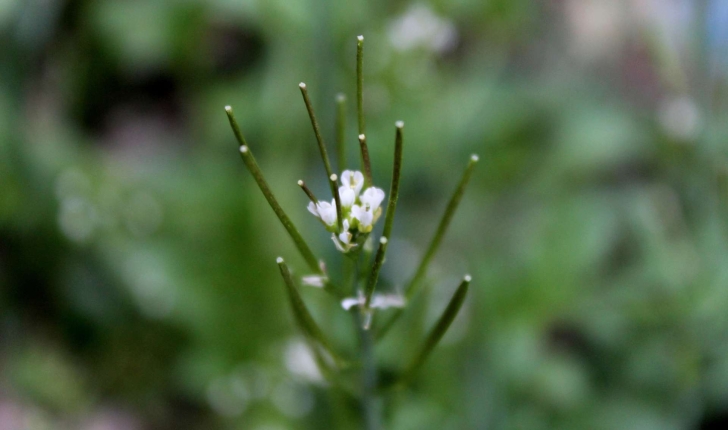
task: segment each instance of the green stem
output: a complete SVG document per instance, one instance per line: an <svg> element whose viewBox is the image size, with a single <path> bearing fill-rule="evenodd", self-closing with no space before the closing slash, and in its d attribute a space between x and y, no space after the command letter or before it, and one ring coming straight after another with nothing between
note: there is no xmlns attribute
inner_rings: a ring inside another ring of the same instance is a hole
<svg viewBox="0 0 728 430"><path fill-rule="evenodd" d="M307 263L310 269L316 273L322 273L317 259L293 223L276 200L265 179L250 149L241 132L232 110L231 106L226 106L225 109L232 129L237 140L240 145L240 153L244 163L254 178L258 186L271 207L295 244L300 253Z"/></svg>
<svg viewBox="0 0 728 430"><path fill-rule="evenodd" d="M388 238L384 236L380 236L380 242L374 262L372 266L366 287L365 293L366 301L364 307L367 311L371 311L369 308L371 303L371 299L377 283L380 270L383 263L386 252L388 242Z"/></svg>
<svg viewBox="0 0 728 430"><path fill-rule="evenodd" d="M421 284L431 260L435 254L457 208L468 183L474 167L479 159L477 155L472 155L457 187L452 195L434 236L413 277L404 289L406 300L411 299ZM389 331L394 324L402 315L404 311L403 309L397 309L392 315L377 331L377 339L383 338Z"/></svg>
<svg viewBox="0 0 728 430"><path fill-rule="evenodd" d="M346 147L345 143L346 137L346 95L339 93L336 99L337 104L336 115L336 130L337 144L338 166L339 172L343 172L346 167Z"/></svg>
<svg viewBox="0 0 728 430"><path fill-rule="evenodd" d="M472 173L473 168L479 159L477 155L472 155L458 185L450 199L436 231L412 279L405 289L405 294L408 299L412 297L420 283L426 274L428 268L431 261L438 249L463 195Z"/></svg>
<svg viewBox="0 0 728 430"><path fill-rule="evenodd" d="M309 199L309 200L315 204L319 201L318 200L313 193L307 186L303 180L299 180L297 183L301 189L302 189Z"/></svg>
<svg viewBox="0 0 728 430"><path fill-rule="evenodd" d="M338 363L342 363L343 361L333 348L331 344L311 315L293 282L290 272L282 257L277 257L277 263L284 282L294 318L301 329L308 338L322 346L332 357Z"/></svg>
<svg viewBox="0 0 728 430"><path fill-rule="evenodd" d="M363 384L362 399L362 405L364 416L365 430L379 430L381 427L381 406L378 398L377 387L378 383L376 365L375 361L373 340L371 331L363 329L362 324L358 324L361 338L361 351L363 363L362 384Z"/></svg>
<svg viewBox="0 0 728 430"><path fill-rule="evenodd" d="M364 37L361 35L357 37L357 60L356 64L357 84L357 106L358 128L358 134L365 134L365 127L363 109L363 45Z"/></svg>
<svg viewBox="0 0 728 430"><path fill-rule="evenodd" d="M373 339L371 331L365 329L363 319L367 317L361 307L358 312L353 313L354 322L356 326L359 337L360 356L362 364L361 385L361 396L360 398L363 422L365 430L379 430L381 427L381 410L378 397L378 382ZM357 294L359 281L359 260L352 260L353 270L351 280L353 286L354 294Z"/></svg>
<svg viewBox="0 0 728 430"><path fill-rule="evenodd" d="M447 307L433 328L428 335L423 345L405 369L399 381L396 385L403 385L410 381L429 356L432 351L442 338L458 314L466 297L471 279L470 275L465 275L461 283L449 303Z"/></svg>
<svg viewBox="0 0 728 430"><path fill-rule="evenodd" d="M332 170L325 144L313 109L313 106L308 95L306 83L301 82L299 85L309 116L312 126L318 145L327 176L330 180L334 174ZM332 196L336 199L338 195L336 184L334 179L329 181ZM341 231L342 227L342 221L339 207L337 205L338 223L338 230Z"/></svg>
<svg viewBox="0 0 728 430"><path fill-rule="evenodd" d="M390 238L396 207L398 200L401 172L403 152L403 130L404 124L401 120L395 123L396 129L395 146L392 179L383 232L382 235L388 238Z"/></svg>
<svg viewBox="0 0 728 430"><path fill-rule="evenodd" d="M388 243L393 225L395 211L398 198L401 170L403 149L403 140L402 131L404 124L401 120L396 123L396 131L394 161L392 180L383 233L380 242L372 269L368 281L366 291L366 301L365 308L369 308L372 296L377 284L379 273L385 257Z"/></svg>
<svg viewBox="0 0 728 430"><path fill-rule="evenodd" d="M330 179L330 183L332 188L336 205L337 218L338 228L338 233L341 233L343 229L342 204L341 206L340 196L337 187L337 180L338 178L336 174L332 174L329 179Z"/></svg>
<svg viewBox="0 0 728 430"><path fill-rule="evenodd" d="M364 171L365 183L365 187L370 187L373 183L373 179L369 153L365 134L359 134L358 138L360 145L361 158L362 168Z"/></svg>

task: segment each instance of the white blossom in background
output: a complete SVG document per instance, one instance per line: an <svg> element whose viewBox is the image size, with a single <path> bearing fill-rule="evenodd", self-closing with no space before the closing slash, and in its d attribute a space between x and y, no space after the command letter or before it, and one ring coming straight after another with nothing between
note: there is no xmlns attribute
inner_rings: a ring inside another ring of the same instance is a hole
<svg viewBox="0 0 728 430"><path fill-rule="evenodd" d="M423 4L414 4L408 8L404 14L390 23L388 27L388 37L393 47L398 50L403 51L419 48L424 48L439 53L444 53L453 49L457 43L458 35L455 27L452 22L437 15L427 6Z"/></svg>
<svg viewBox="0 0 728 430"><path fill-rule="evenodd" d="M284 363L289 372L296 377L304 381L319 384L325 383L323 377L319 370L312 352L307 344L303 340L296 338L292 338L286 345L284 353Z"/></svg>
<svg viewBox="0 0 728 430"><path fill-rule="evenodd" d="M580 59L588 61L612 60L623 52L630 38L646 30L654 34L670 51L679 53L687 49L683 41L690 40L691 25L694 21L695 4L694 0L627 0L623 1L605 0L566 0L563 4L566 23L570 34L568 41L571 51Z"/></svg>
<svg viewBox="0 0 728 430"><path fill-rule="evenodd" d="M701 117L699 109L692 98L685 96L675 98L665 101L661 105L658 114L659 121L666 134L675 139L682 140L691 140L696 138L700 130L701 122Z"/></svg>
<svg viewBox="0 0 728 430"><path fill-rule="evenodd" d="M563 3L566 24L572 36L567 39L570 46L570 51L577 57L588 62L610 58L618 54L622 49L625 42L627 32L625 30L629 25L627 18L627 11L623 3L610 0L568 0Z"/></svg>

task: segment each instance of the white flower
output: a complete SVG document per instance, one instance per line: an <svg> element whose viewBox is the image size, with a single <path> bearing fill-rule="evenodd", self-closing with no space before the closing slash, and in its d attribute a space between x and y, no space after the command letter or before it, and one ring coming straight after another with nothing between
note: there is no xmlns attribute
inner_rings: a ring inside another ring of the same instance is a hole
<svg viewBox="0 0 728 430"><path fill-rule="evenodd" d="M308 206L307 207L308 211L314 215L315 216L320 218L316 205L314 202L309 202Z"/></svg>
<svg viewBox="0 0 728 430"><path fill-rule="evenodd" d="M319 288L323 288L328 280L327 276L323 275L307 275L302 277L302 281L303 285L315 287Z"/></svg>
<svg viewBox="0 0 728 430"><path fill-rule="evenodd" d="M386 309L392 307L397 308L401 308L405 306L405 298L398 294L385 294L373 293L370 303L369 308L363 310L363 315L362 326L364 330L368 330L371 325L374 309ZM342 307L348 311L354 306L358 306L363 308L366 304L366 298L361 290L359 290L357 296L343 299L341 302Z"/></svg>
<svg viewBox="0 0 728 430"><path fill-rule="evenodd" d="M345 170L341 176L341 181L344 186L353 190L354 190L355 196L358 196L363 186L364 182L364 178L362 173L358 171Z"/></svg>
<svg viewBox="0 0 728 430"><path fill-rule="evenodd" d="M343 253L346 253L358 244L351 244L352 234L348 231L350 226L349 221L345 219L343 222L343 231L338 236L334 233L332 233L332 240L339 251Z"/></svg>
<svg viewBox="0 0 728 430"><path fill-rule="evenodd" d="M369 208L374 213L379 207L385 196L384 190L375 187L371 187L366 189L360 197L360 201L364 206Z"/></svg>
<svg viewBox="0 0 728 430"><path fill-rule="evenodd" d="M405 306L405 298L398 294L384 294L374 293L370 303L370 308L374 309L401 308ZM357 297L349 297L342 300L341 304L344 309L348 311L355 306L364 306L366 302L366 298L361 290L358 293Z"/></svg>
<svg viewBox="0 0 728 430"><path fill-rule="evenodd" d="M394 308L403 308L405 305L405 299L401 295L395 294L374 294L371 301L370 306L373 308L386 309L391 307Z"/></svg>
<svg viewBox="0 0 728 430"><path fill-rule="evenodd" d="M374 219L374 215L371 210L368 210L361 206L357 205L353 205L351 211L352 217L358 220L358 228L360 232L366 233L372 231L372 224Z"/></svg>
<svg viewBox="0 0 728 430"><path fill-rule="evenodd" d="M357 197L355 191L350 187L344 185L344 186L339 187L339 194L342 208L347 208L351 207L354 203Z"/></svg>
<svg viewBox="0 0 728 430"><path fill-rule="evenodd" d="M324 201L320 201L314 205L311 201L308 206L308 210L314 215L322 220L327 227L332 227L336 224L337 220L336 205L333 199L331 203Z"/></svg>

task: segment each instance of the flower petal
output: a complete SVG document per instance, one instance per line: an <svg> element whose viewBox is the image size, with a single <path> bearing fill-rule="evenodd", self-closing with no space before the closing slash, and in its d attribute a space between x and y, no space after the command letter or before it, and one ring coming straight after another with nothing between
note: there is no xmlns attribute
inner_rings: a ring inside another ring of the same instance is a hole
<svg viewBox="0 0 728 430"><path fill-rule="evenodd" d="M320 217L325 224L329 226L333 226L337 221L337 215L336 211L335 200L330 203L325 201L321 201L317 203L317 209Z"/></svg>
<svg viewBox="0 0 728 430"><path fill-rule="evenodd" d="M309 202L308 206L307 207L308 211L318 218L320 218L316 205L312 202Z"/></svg>
<svg viewBox="0 0 728 430"><path fill-rule="evenodd" d="M342 300L341 303L342 307L347 311L351 309L352 307L357 306L361 304L359 298L351 297Z"/></svg>
<svg viewBox="0 0 728 430"><path fill-rule="evenodd" d="M339 189L339 194L342 208L348 208L352 206L356 200L356 196L354 190L349 187L345 186L341 186Z"/></svg>
<svg viewBox="0 0 728 430"><path fill-rule="evenodd" d="M342 173L341 178L342 184L346 187L352 189L355 193L356 196L358 196L363 186L364 180L363 174L358 171L354 171L346 170Z"/></svg>
<svg viewBox="0 0 728 430"><path fill-rule="evenodd" d="M384 191L378 188L374 187L370 187L364 191L360 198L363 205L368 206L373 212L377 210L384 199L385 195Z"/></svg>
<svg viewBox="0 0 728 430"><path fill-rule="evenodd" d="M352 216L359 221L359 230L363 232L367 232L371 230L373 219L373 215L371 211L367 210L363 207L358 205L353 205L351 210Z"/></svg>
<svg viewBox="0 0 728 430"><path fill-rule="evenodd" d="M319 288L323 288L328 279L326 276L318 275L307 275L302 277L302 281L303 285L315 287Z"/></svg>
<svg viewBox="0 0 728 430"><path fill-rule="evenodd" d="M374 294L371 301L370 306L372 308L386 309L389 308L400 308L404 307L406 303L404 298L400 295L396 294Z"/></svg>

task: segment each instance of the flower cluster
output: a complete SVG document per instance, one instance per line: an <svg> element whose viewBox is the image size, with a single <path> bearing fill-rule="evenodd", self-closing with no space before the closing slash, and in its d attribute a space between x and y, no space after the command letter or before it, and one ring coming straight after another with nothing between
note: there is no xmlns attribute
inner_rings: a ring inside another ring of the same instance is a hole
<svg viewBox="0 0 728 430"><path fill-rule="evenodd" d="M340 232L337 215L336 198L330 203L326 201L310 202L307 209L322 222L328 231L332 231L332 239L337 249L344 253L348 252L357 245L360 234L366 234L371 232L374 224L380 218L382 211L381 204L385 196L384 190L376 187L369 187L361 193L364 186L364 175L358 171L345 170L341 175L341 185L338 189L342 220Z"/></svg>

